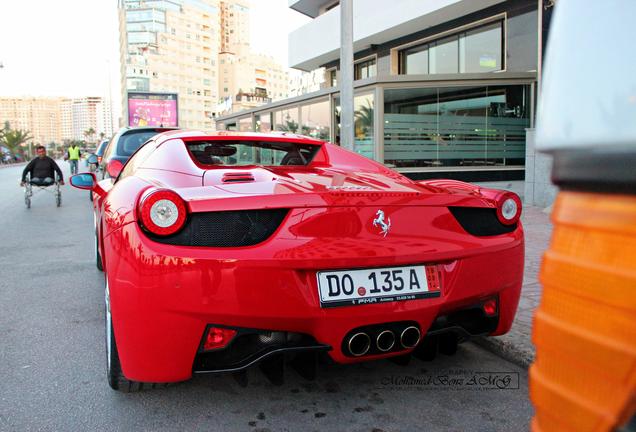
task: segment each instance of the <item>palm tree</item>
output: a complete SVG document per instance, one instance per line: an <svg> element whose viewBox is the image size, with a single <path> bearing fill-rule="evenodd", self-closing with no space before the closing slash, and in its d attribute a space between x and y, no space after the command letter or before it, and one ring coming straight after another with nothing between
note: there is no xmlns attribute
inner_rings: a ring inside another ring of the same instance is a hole
<svg viewBox="0 0 636 432"><path fill-rule="evenodd" d="M361 106L354 114L356 131L363 135L367 135L368 130L373 127L374 109L372 103L367 99L367 106Z"/></svg>
<svg viewBox="0 0 636 432"><path fill-rule="evenodd" d="M10 150L12 154L19 154L24 157L24 151L20 146L28 141L33 139L29 131L20 130L4 129L2 133L2 143Z"/></svg>
<svg viewBox="0 0 636 432"><path fill-rule="evenodd" d="M84 133L83 133L87 140L87 141L91 141L91 139L94 135L96 132L94 128L92 127L90 127L90 128L84 131Z"/></svg>
<svg viewBox="0 0 636 432"><path fill-rule="evenodd" d="M291 119L286 119L284 125L279 125L279 130L281 131L295 133L298 131L298 123Z"/></svg>

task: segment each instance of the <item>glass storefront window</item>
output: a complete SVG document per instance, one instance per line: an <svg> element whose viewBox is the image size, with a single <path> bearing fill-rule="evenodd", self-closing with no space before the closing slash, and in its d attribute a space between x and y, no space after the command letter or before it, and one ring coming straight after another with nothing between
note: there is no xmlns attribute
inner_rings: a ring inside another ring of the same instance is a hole
<svg viewBox="0 0 636 432"><path fill-rule="evenodd" d="M386 89L384 95L385 102L384 127L384 157L386 165L398 167L422 167L523 166L525 162L525 130L529 125L529 86L525 85L510 86L425 88L407 89Z"/></svg>
<svg viewBox="0 0 636 432"><path fill-rule="evenodd" d="M318 102L301 106L301 128L300 133L314 138L328 141L330 138L330 121L329 100L325 100Z"/></svg>
<svg viewBox="0 0 636 432"><path fill-rule="evenodd" d="M278 111L274 112L274 130L279 131L289 132L296 133L300 133L299 127L298 110L296 106L294 106Z"/></svg>
<svg viewBox="0 0 636 432"><path fill-rule="evenodd" d="M271 117L271 113L262 113L255 116L256 129L255 127L256 132L266 133L272 131Z"/></svg>
<svg viewBox="0 0 636 432"><path fill-rule="evenodd" d="M253 132L252 119L251 117L245 117L238 120L238 131L243 132Z"/></svg>
<svg viewBox="0 0 636 432"><path fill-rule="evenodd" d="M354 150L355 152L371 159L374 159L374 149L375 145L374 134L374 113L375 107L374 96L371 92L370 94L358 95L354 96ZM336 126L336 143L340 146L340 97L335 97L335 112L334 114Z"/></svg>

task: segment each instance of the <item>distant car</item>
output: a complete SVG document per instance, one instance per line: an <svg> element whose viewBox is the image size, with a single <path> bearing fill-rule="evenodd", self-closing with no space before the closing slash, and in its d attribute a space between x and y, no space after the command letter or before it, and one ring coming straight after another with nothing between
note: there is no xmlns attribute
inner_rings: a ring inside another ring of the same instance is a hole
<svg viewBox="0 0 636 432"><path fill-rule="evenodd" d="M154 136L132 156L116 179L96 181L93 173L72 176L71 185L94 191L96 262L105 272L106 326L109 383L114 390L133 391L143 387L142 383L165 383L189 379L193 373L239 372L261 361L261 369L274 381L281 377L285 356L293 357L292 365L304 376L312 377L316 353L325 353L340 364L394 357L402 361L412 354L430 359L438 350L451 355L459 342L473 335L499 335L508 332L517 308L523 276L524 238L520 221L521 203L517 194L450 180L413 181L367 158L328 143L292 134L245 134L230 132L173 131Z"/></svg>
<svg viewBox="0 0 636 432"><path fill-rule="evenodd" d="M105 151L110 141L109 139L106 139L102 141L101 142L98 146L95 153L97 160L98 170L102 160Z"/></svg>
<svg viewBox="0 0 636 432"><path fill-rule="evenodd" d="M104 151L99 164L99 169L102 173L102 178L116 177L115 173L118 173L131 155L145 142L157 134L163 132L176 129L177 128L151 127L126 127L120 129L109 142Z"/></svg>

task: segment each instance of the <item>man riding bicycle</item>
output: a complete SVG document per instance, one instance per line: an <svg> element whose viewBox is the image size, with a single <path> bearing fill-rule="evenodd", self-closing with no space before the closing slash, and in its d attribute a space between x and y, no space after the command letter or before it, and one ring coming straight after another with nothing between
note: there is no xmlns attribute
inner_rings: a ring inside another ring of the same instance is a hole
<svg viewBox="0 0 636 432"><path fill-rule="evenodd" d="M39 186L49 186L55 183L55 173L57 173L60 184L64 184L62 171L54 160L46 155L46 148L40 145L36 147L37 158L35 158L27 165L23 171L20 185L24 187L27 174L30 173L30 183Z"/></svg>

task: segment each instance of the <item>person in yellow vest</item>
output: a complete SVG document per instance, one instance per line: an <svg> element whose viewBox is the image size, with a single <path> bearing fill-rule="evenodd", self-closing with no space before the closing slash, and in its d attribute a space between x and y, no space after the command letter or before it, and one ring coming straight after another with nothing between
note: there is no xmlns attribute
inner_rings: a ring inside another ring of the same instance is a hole
<svg viewBox="0 0 636 432"><path fill-rule="evenodd" d="M67 159L70 165L71 176L78 173L78 166L79 160L81 156L81 152L79 147L76 143L71 143L67 151Z"/></svg>

